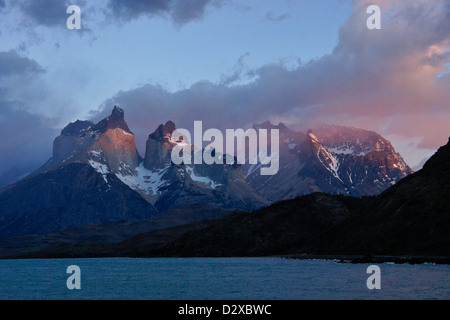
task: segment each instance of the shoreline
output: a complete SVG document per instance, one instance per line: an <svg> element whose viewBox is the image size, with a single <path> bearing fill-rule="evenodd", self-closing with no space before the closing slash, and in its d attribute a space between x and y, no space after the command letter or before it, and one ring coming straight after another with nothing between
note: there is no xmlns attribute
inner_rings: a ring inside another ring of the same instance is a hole
<svg viewBox="0 0 450 320"><path fill-rule="evenodd" d="M400 256L378 255L319 255L297 254L292 254L290 255L284 255L279 257L288 259L301 260L325 260L334 261L340 263L364 264L368 264L372 263L377 264L383 263L404 264L409 264L413 265L420 264L433 264L450 265L450 257L442 256Z"/></svg>
<svg viewBox="0 0 450 320"><path fill-rule="evenodd" d="M175 257L131 257L122 256L100 257L53 257L49 258L41 257L28 257L24 256L12 257L1 257L0 261L23 260L40 260L85 259L177 259L214 258L218 259L237 258L275 258L310 261L330 261L338 263L363 264L384 264L388 263L397 264L407 264L414 265L425 264L446 265L450 265L450 257L442 256L406 256L370 255L320 255L298 254L289 254L287 255L264 256L234 257Z"/></svg>

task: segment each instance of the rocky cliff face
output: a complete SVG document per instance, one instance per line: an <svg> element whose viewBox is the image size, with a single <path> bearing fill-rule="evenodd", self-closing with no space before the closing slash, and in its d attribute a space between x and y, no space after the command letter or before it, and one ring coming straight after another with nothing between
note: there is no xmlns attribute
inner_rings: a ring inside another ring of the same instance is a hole
<svg viewBox="0 0 450 320"><path fill-rule="evenodd" d="M250 210L270 204L270 203L251 188L244 179L241 166L237 165L214 165L210 166L205 164L197 165L174 165L171 160L171 152L176 145L189 143L181 140L176 141L171 137L176 128L175 124L169 120L165 125L161 125L150 135L146 144L146 155L136 174L120 177L123 181L162 211L172 208L176 208L197 203L210 205L225 208L233 208ZM137 184L136 180L143 182ZM194 151L194 146L190 149Z"/></svg>
<svg viewBox="0 0 450 320"><path fill-rule="evenodd" d="M161 169L165 167L171 163L171 157L170 153L173 148L176 144L176 142L172 140L172 134L176 129L175 123L168 121L165 125L161 125L157 128L155 132L150 135L147 141L146 146L146 152L145 156L144 167L148 169Z"/></svg>
<svg viewBox="0 0 450 320"><path fill-rule="evenodd" d="M54 141L53 148L53 157L56 161L63 160L65 156L73 151L80 135L84 133L94 126L94 123L87 121L76 121L75 123L71 123L66 127L62 130L61 135L57 137Z"/></svg>
<svg viewBox="0 0 450 320"><path fill-rule="evenodd" d="M376 133L369 131L339 126L324 126L304 133L291 131L282 124L275 126L267 123L255 127L272 128L278 128L280 132L280 171L275 177L266 177L258 175L252 166L246 166L244 171L248 184L272 201L278 201L316 192L357 196L377 195L413 172L388 141Z"/></svg>
<svg viewBox="0 0 450 320"><path fill-rule="evenodd" d="M408 166L400 155L395 150L389 141L378 134L370 131L339 126L323 126L315 130L315 132L321 142L331 153L339 164L339 176L348 190L348 194L353 196L379 194L402 179L413 173L413 170Z"/></svg>
<svg viewBox="0 0 450 320"><path fill-rule="evenodd" d="M44 173L59 167L73 163L82 163L89 164L97 170L101 175L107 171L114 174L122 174L130 171L139 166L142 159L136 149L135 138L124 119L124 111L118 107L114 107L111 115L96 124L89 121L78 121L70 124L62 130L61 135L54 140L53 157L41 168L36 173Z"/></svg>
<svg viewBox="0 0 450 320"><path fill-rule="evenodd" d="M44 233L64 228L90 224L98 224L121 221L136 221L150 217L158 213L155 207L121 181L120 177L134 172L142 160L136 149L135 140L125 121L123 109L115 107L111 115L97 124L87 121L79 121L69 124L54 141L54 153L52 158L42 167L25 179L5 189L0 195L0 237L19 235L33 233Z"/></svg>

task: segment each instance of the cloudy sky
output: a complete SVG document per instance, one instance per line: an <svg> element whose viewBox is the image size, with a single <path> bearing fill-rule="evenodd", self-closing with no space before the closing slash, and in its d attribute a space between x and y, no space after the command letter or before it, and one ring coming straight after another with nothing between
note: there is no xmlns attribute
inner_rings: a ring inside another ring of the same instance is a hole
<svg viewBox="0 0 450 320"><path fill-rule="evenodd" d="M141 155L147 135L160 123L172 120L180 127L191 127L194 120L204 120L204 127L231 128L248 127L253 123L269 120L275 123L282 122L295 129L304 130L322 123L347 125L376 131L391 141L412 167L447 142L450 130L450 1L443 0L212 0L0 0L0 172L0 185L37 167L50 157L53 139L67 123L79 119L97 120L109 114L114 104L124 108L130 128L135 133ZM368 30L366 8L377 3L382 9L382 30ZM82 30L68 30L66 8L73 3L81 8Z"/></svg>

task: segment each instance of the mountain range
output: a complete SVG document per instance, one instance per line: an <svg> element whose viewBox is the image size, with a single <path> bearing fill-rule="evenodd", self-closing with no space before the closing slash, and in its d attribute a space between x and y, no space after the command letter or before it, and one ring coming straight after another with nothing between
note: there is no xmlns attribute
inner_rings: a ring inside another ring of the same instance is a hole
<svg viewBox="0 0 450 320"><path fill-rule="evenodd" d="M423 169L409 176L379 195L368 197L355 197L315 193L279 202L252 212L238 212L214 219L145 232L116 243L95 241L83 242L54 240L46 246L16 250L17 246L24 243L24 239L17 239L14 250L16 258L138 257L214 257L285 256L301 258L321 257L338 258L347 261L375 262L392 261L418 263L433 261L437 263L450 263L450 166L450 137L449 142L428 160ZM7 244L0 242L0 248L7 248Z"/></svg>
<svg viewBox="0 0 450 320"><path fill-rule="evenodd" d="M68 228L126 222L136 222L157 216L166 211L198 206L225 210L250 211L266 207L275 202L317 192L358 197L379 194L413 172L406 164L389 142L374 132L339 126L322 126L306 133L294 132L282 124L276 126L266 122L254 128L280 129L280 171L274 176L260 176L258 165L189 165L176 165L171 162L171 149L186 141L176 141L171 137L177 125L170 121L159 126L148 138L144 158L137 151L134 135L125 121L124 110L115 106L110 116L97 123L79 120L66 126L54 141L52 158L40 168L22 180L0 191L0 238L5 238L35 234L46 234Z"/></svg>

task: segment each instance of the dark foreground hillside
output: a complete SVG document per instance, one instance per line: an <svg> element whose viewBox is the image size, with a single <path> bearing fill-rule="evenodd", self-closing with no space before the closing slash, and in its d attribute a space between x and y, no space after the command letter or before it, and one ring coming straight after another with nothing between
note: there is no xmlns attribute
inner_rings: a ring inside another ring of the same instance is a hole
<svg viewBox="0 0 450 320"><path fill-rule="evenodd" d="M348 253L363 253L400 255L405 254L450 255L450 143L443 147L425 164L422 170L406 178L374 199L371 203L360 210L344 223L335 227L321 237L315 248L317 252Z"/></svg>

